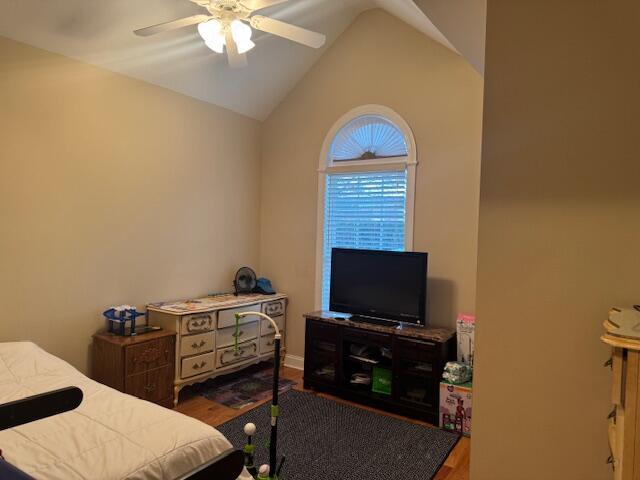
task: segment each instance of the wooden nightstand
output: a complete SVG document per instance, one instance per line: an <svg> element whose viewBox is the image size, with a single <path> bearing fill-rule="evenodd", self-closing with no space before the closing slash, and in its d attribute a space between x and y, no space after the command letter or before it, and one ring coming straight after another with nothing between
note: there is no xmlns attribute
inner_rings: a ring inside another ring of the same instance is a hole
<svg viewBox="0 0 640 480"><path fill-rule="evenodd" d="M171 408L173 404L175 357L175 332L163 330L131 337L118 336L107 332L101 332L93 335L93 356L92 375L94 380L128 394Z"/></svg>

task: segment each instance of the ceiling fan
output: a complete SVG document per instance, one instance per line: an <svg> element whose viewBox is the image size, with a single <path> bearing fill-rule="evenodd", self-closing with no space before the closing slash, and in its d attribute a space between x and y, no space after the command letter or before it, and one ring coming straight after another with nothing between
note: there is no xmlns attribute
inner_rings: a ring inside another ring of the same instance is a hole
<svg viewBox="0 0 640 480"><path fill-rule="evenodd" d="M247 65L246 53L256 45L251 40L252 28L276 35L313 48L319 48L323 46L326 39L325 35L315 32L281 21L260 15L252 15L253 12L288 1L289 0L189 0L206 9L209 13L196 15L140 29L133 31L138 36L148 36L171 30L198 24L198 32L210 49L218 53L223 53L226 48L229 65L234 68Z"/></svg>

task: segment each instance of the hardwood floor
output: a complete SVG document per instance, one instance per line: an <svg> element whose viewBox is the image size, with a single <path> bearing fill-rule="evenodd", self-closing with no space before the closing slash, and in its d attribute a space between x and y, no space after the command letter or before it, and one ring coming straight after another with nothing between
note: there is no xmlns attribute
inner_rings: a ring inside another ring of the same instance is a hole
<svg viewBox="0 0 640 480"><path fill-rule="evenodd" d="M244 413L260 404L254 404L243 409L236 410L214 402L194 393L186 387L181 394L180 401L176 409L182 413L200 420L215 427ZM456 445L439 471L433 480L469 480L470 439L463 437ZM431 425L421 421L411 419L340 399L334 396L304 389L302 385L302 371L286 367L282 367L281 376L297 382L294 389L308 392L337 401L354 405L394 417L404 419L411 422L431 427Z"/></svg>

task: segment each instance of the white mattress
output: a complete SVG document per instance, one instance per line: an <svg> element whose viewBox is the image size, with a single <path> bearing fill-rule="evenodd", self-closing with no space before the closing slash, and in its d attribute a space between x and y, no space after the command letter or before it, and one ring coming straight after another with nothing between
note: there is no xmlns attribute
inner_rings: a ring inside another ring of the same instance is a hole
<svg viewBox="0 0 640 480"><path fill-rule="evenodd" d="M226 438L215 429L199 421L176 412L119 392L89 379L67 363L29 342L0 343L0 404L67 386L78 386L84 393L83 403L76 410L0 432L0 447L6 460L37 479L66 480L174 479L192 471L231 447ZM250 476L245 472L239 479L250 480Z"/></svg>

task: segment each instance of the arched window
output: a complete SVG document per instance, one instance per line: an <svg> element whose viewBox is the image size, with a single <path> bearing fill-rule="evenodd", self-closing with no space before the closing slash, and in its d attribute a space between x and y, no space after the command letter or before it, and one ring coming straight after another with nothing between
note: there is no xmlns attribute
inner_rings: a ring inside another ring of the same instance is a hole
<svg viewBox="0 0 640 480"><path fill-rule="evenodd" d="M316 308L328 309L331 260L331 249L337 247L403 251L413 249L413 221L415 174L417 161L415 143L412 132L404 120L391 109L377 105L368 105L351 110L336 122L325 139L320 159L319 174L318 229L316 272Z"/></svg>

